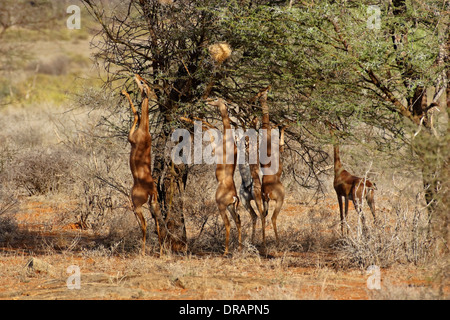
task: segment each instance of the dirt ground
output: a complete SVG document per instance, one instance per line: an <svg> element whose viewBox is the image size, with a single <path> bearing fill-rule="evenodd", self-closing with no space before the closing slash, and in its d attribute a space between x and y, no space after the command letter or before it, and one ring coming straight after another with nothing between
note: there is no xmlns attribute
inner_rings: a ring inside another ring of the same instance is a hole
<svg viewBox="0 0 450 320"><path fill-rule="evenodd" d="M340 300L357 299L421 299L442 297L442 293L448 298L449 288L435 279L435 270L411 265L398 265L380 270L380 289L373 289L368 282L373 275L361 268L341 268L332 252L303 252L271 249L267 255L261 255L245 245L243 251L234 250L230 256L224 258L219 252L174 254L169 253L161 257L155 254L142 256L137 253L122 253L116 254L95 245L95 237L91 232L79 230L76 225L58 225L58 207L37 199L22 204L16 218L22 236L17 240L0 244L0 299L162 299L238 299L252 300L271 299L336 299ZM284 215L299 214L305 209L295 204L287 202ZM273 231L269 225L266 231L269 238L273 236Z"/></svg>

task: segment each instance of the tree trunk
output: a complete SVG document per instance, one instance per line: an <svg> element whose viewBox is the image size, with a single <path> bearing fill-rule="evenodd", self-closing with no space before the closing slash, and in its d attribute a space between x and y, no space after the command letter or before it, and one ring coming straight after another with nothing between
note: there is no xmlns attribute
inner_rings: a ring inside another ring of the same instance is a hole
<svg viewBox="0 0 450 320"><path fill-rule="evenodd" d="M160 207L164 221L160 221L160 225L164 226L162 229L162 236L164 239L164 245L172 250L176 252L185 251L187 248L187 241L183 205L183 196L188 174L188 168L186 164L175 165L171 158L171 151L174 145L170 138L172 129L164 129L158 139L155 149L159 152L155 152L154 169L153 173L157 184Z"/></svg>

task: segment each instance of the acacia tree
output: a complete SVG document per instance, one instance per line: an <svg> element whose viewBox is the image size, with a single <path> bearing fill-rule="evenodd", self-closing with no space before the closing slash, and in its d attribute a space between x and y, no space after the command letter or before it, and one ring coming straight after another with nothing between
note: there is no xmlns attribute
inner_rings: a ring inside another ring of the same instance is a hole
<svg viewBox="0 0 450 320"><path fill-rule="evenodd" d="M101 2L84 1L88 11L100 24L102 28L98 36L96 58L102 62L107 73L106 84L113 89L124 86L130 86L131 75L136 73L147 79L155 91L158 99L151 111L150 127L156 142L153 174L157 183L161 210L165 221L160 222L161 226L167 226L162 232L168 239L174 250L178 250L185 246L186 238L181 198L187 178L187 168L185 164L175 165L170 158L170 137L179 115L186 113L189 106L201 93L201 87L207 75L203 70L208 62L204 61L206 46L210 40L211 14L188 1L182 1L174 5L169 1L147 1L142 0L126 2L109 7L104 7Z"/></svg>
<svg viewBox="0 0 450 320"><path fill-rule="evenodd" d="M417 163L422 172L430 212L435 212L447 189L438 190L448 183L441 179L448 162L448 132L440 131L433 126L432 115L448 87L448 12L447 1L392 1L323 1L319 2L252 0L208 1L204 0L188 1L131 0L106 8L100 1L84 0L86 7L102 28L92 43L98 48L96 56L107 72L106 84L113 90L125 86L132 86L131 75L137 72L150 81L158 96L152 117L151 130L157 137L154 169L163 211L166 215L170 235L174 243L185 242L181 197L190 167L172 163L170 156L170 136L174 128L184 126L179 120L180 114L214 120L216 113L201 102L205 91L240 106L234 115L244 127L261 110L250 100L260 89L270 84L274 87L269 97L273 112L271 118L276 124L286 120L297 125L289 128L285 133L301 146L295 151L309 167L308 177L296 175L303 185L310 185L311 179L319 182L320 164L328 158L318 142L323 136L323 121L330 121L339 126L345 135L355 137L362 123L382 131L373 137L381 149L394 145L408 145L416 151ZM219 68L209 56L208 46L218 42L227 42L233 50L232 56ZM371 22L371 8L379 11L380 24ZM427 100L426 88L436 87L434 96ZM412 138L421 127L420 134Z"/></svg>
<svg viewBox="0 0 450 320"><path fill-rule="evenodd" d="M179 116L196 116L211 121L217 118L217 112L201 102L205 95L219 96L239 106L239 113L234 114L242 126L249 123L253 114L260 112L251 99L261 88L282 78L282 70L273 76L266 69L278 59L268 52L273 49L281 53L283 49L269 38L256 40L252 37L243 37L237 34L236 23L243 23L248 14L255 16L271 8L271 1L210 1L202 0L192 1L184 0L180 1L132 0L108 6L99 1L84 0L85 7L102 28L91 44L96 47L95 57L106 71L105 85L114 91L125 86L133 89L132 74L138 73L149 81L158 98L152 112L150 128L156 141L155 149L154 175L157 182L161 208L167 227L167 236L174 250L181 248L186 241L181 197L186 183L189 168L186 164L175 165L169 155L173 144L170 139L173 129L187 125L179 121ZM324 161L326 157L322 150L304 138L303 151L300 155L312 163L309 167L311 176L317 175L319 170L314 170L314 162ZM233 57L219 66L210 56L208 49L209 45L226 41L233 49ZM285 42L287 37L282 28L273 28L266 34ZM273 115L275 121L281 120L281 109L277 108L279 116ZM243 69L240 64L248 66L247 70ZM127 128L117 129L124 133ZM283 67L274 65L277 70Z"/></svg>
<svg viewBox="0 0 450 320"><path fill-rule="evenodd" d="M358 132L357 127L362 122L389 132L389 139L382 141L383 146L401 141L402 145L407 144L414 152L414 161L418 168L417 175L422 174L426 201L430 215L430 220L437 220L436 224L447 234L448 216L442 205L448 192L448 173L446 169L449 159L448 145L449 141L448 127L437 127L437 119L447 117L449 110L446 106L449 102L448 74L450 46L449 27L449 1L416 1L398 0L379 2L375 8L372 1L326 1L314 6L305 14L305 10L300 10L304 28L305 41L320 60L319 64L310 59L311 64L323 69L324 76L318 79L321 90L313 93L311 98L327 105L331 110L330 118L339 123L349 132ZM378 16L373 17L374 9L378 9ZM370 19L378 19L378 26Z"/></svg>
<svg viewBox="0 0 450 320"><path fill-rule="evenodd" d="M305 121L324 118L338 125L345 135L358 139L361 124L367 124L383 134L377 134L372 137L381 150L408 148L413 151L413 156L405 160L415 164L417 176L422 175L425 198L430 218L444 242L448 242L448 198L449 126L445 124L449 114L449 88L448 84L450 55L449 1L425 1L394 0L390 1L322 1L316 4L301 3L285 13L284 21L295 21L296 29L291 29L292 33L300 36L299 44L301 48L294 52L302 58L295 57L306 65L289 74L301 79L306 76L314 85L307 95L306 103L299 102L294 112ZM305 92L304 82L297 90ZM296 43L290 39L289 44Z"/></svg>

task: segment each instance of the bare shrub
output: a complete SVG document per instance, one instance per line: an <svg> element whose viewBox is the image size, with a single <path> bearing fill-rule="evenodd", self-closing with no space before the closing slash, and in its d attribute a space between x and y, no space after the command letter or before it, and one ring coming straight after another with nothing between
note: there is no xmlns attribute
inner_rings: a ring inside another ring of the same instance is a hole
<svg viewBox="0 0 450 320"><path fill-rule="evenodd" d="M30 195L41 195L49 193L54 193L60 191L72 182L71 169L71 156L66 150L59 148L48 148L44 150L30 150L21 152L16 155L16 160L12 162L9 168L9 173L11 181L19 188L24 189Z"/></svg>
<svg viewBox="0 0 450 320"><path fill-rule="evenodd" d="M16 196L13 192L8 192L5 190L0 189L0 242L5 242L7 243L13 240L16 236L18 227L13 215L16 211L18 207L18 200Z"/></svg>
<svg viewBox="0 0 450 320"><path fill-rule="evenodd" d="M6 169L8 163L13 159L13 151L10 146L6 143L6 139L2 139L1 135L0 137L0 182L4 183L6 182L2 181L5 177L5 167Z"/></svg>
<svg viewBox="0 0 450 320"><path fill-rule="evenodd" d="M29 63L26 69L31 70L37 70L37 72L41 74L52 75L58 76L67 74L70 66L70 60L67 56L59 55L48 61L34 61Z"/></svg>
<svg viewBox="0 0 450 320"><path fill-rule="evenodd" d="M74 193L80 201L74 213L79 223L86 229L91 229L95 232L100 232L111 228L110 223L115 215L123 215L128 209L131 214L131 206L129 192L131 181L131 175L128 171L127 158L120 141L111 140L107 145L102 145L94 141L95 137L85 135L82 137L83 143L75 148L85 156L79 158L74 167L74 174L76 177L76 184L74 187Z"/></svg>
<svg viewBox="0 0 450 320"><path fill-rule="evenodd" d="M333 214L330 209L326 208L318 208L317 206L313 206L307 213L308 219L301 225L306 225L304 234L304 238L302 240L302 246L305 252L312 251L319 252L324 251L329 249L331 245L336 239L336 235L332 233L324 231L329 231L332 224Z"/></svg>
<svg viewBox="0 0 450 320"><path fill-rule="evenodd" d="M108 232L102 240L102 245L113 250L117 253L140 252L142 244L142 235L138 226L138 222L133 213L132 210L123 208L120 209L116 208L113 215L109 217L106 224ZM152 253L159 252L159 244L156 232L153 226L152 219L147 219L148 227L153 231L147 232L146 250Z"/></svg>
<svg viewBox="0 0 450 320"><path fill-rule="evenodd" d="M185 214L187 231L193 236L190 237L189 249L193 251L208 251L221 252L224 238L224 227L223 222L218 212L216 204L214 200L214 196L216 188L216 181L214 175L215 166L194 166L191 169L188 179L183 203Z"/></svg>
<svg viewBox="0 0 450 320"><path fill-rule="evenodd" d="M111 215L113 208L113 195L111 194L111 190L102 191L106 186L100 182L96 183L95 179L84 179L80 185L78 185L77 194L80 201L75 211L77 214L77 219L83 229L93 229L94 231L98 231L105 227L105 223L106 215Z"/></svg>
<svg viewBox="0 0 450 320"><path fill-rule="evenodd" d="M356 228L350 229L350 235L338 241L335 246L339 255L341 260L345 261L350 265L366 267L373 264L382 267L388 267L396 263L409 263L420 264L429 261L432 254L432 249L433 242L429 236L428 229L428 216L425 210L421 210L418 206L410 208L403 202L393 206L390 216L379 217L379 222L372 227L368 227L360 232Z"/></svg>
<svg viewBox="0 0 450 320"><path fill-rule="evenodd" d="M72 181L71 176L71 169L73 157L64 146L57 144L49 112L46 108L37 105L32 113L30 109L10 109L5 111L4 116L0 117L0 125L3 129L0 135L0 180L8 189L18 189L23 193L31 195L45 194L51 192L65 191L69 188Z"/></svg>
<svg viewBox="0 0 450 320"><path fill-rule="evenodd" d="M9 213L14 212L17 207L18 203L18 200L16 196L13 192L9 192L0 189L0 216L5 215Z"/></svg>
<svg viewBox="0 0 450 320"><path fill-rule="evenodd" d="M286 132L292 132L303 137L301 141L289 138L289 134L285 138L285 150L282 155L283 168L282 181L286 190L286 194L304 194L306 190L310 191L314 191L316 196L325 191L325 187L324 183L329 166L328 162L329 158L328 154L320 147L320 142L310 137L304 132L304 128L298 127L299 128L289 127Z"/></svg>

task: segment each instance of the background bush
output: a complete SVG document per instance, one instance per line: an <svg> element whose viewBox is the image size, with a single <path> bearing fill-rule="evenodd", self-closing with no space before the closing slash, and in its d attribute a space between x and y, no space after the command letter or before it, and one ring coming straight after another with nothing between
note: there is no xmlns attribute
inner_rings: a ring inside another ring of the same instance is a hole
<svg viewBox="0 0 450 320"><path fill-rule="evenodd" d="M43 150L31 150L26 152L22 152L17 155L16 160L10 167L10 178L17 187L25 190L30 195L44 195L50 193L62 192L63 190L68 191L73 182L72 169L72 161L70 153L63 149L55 148Z"/></svg>

